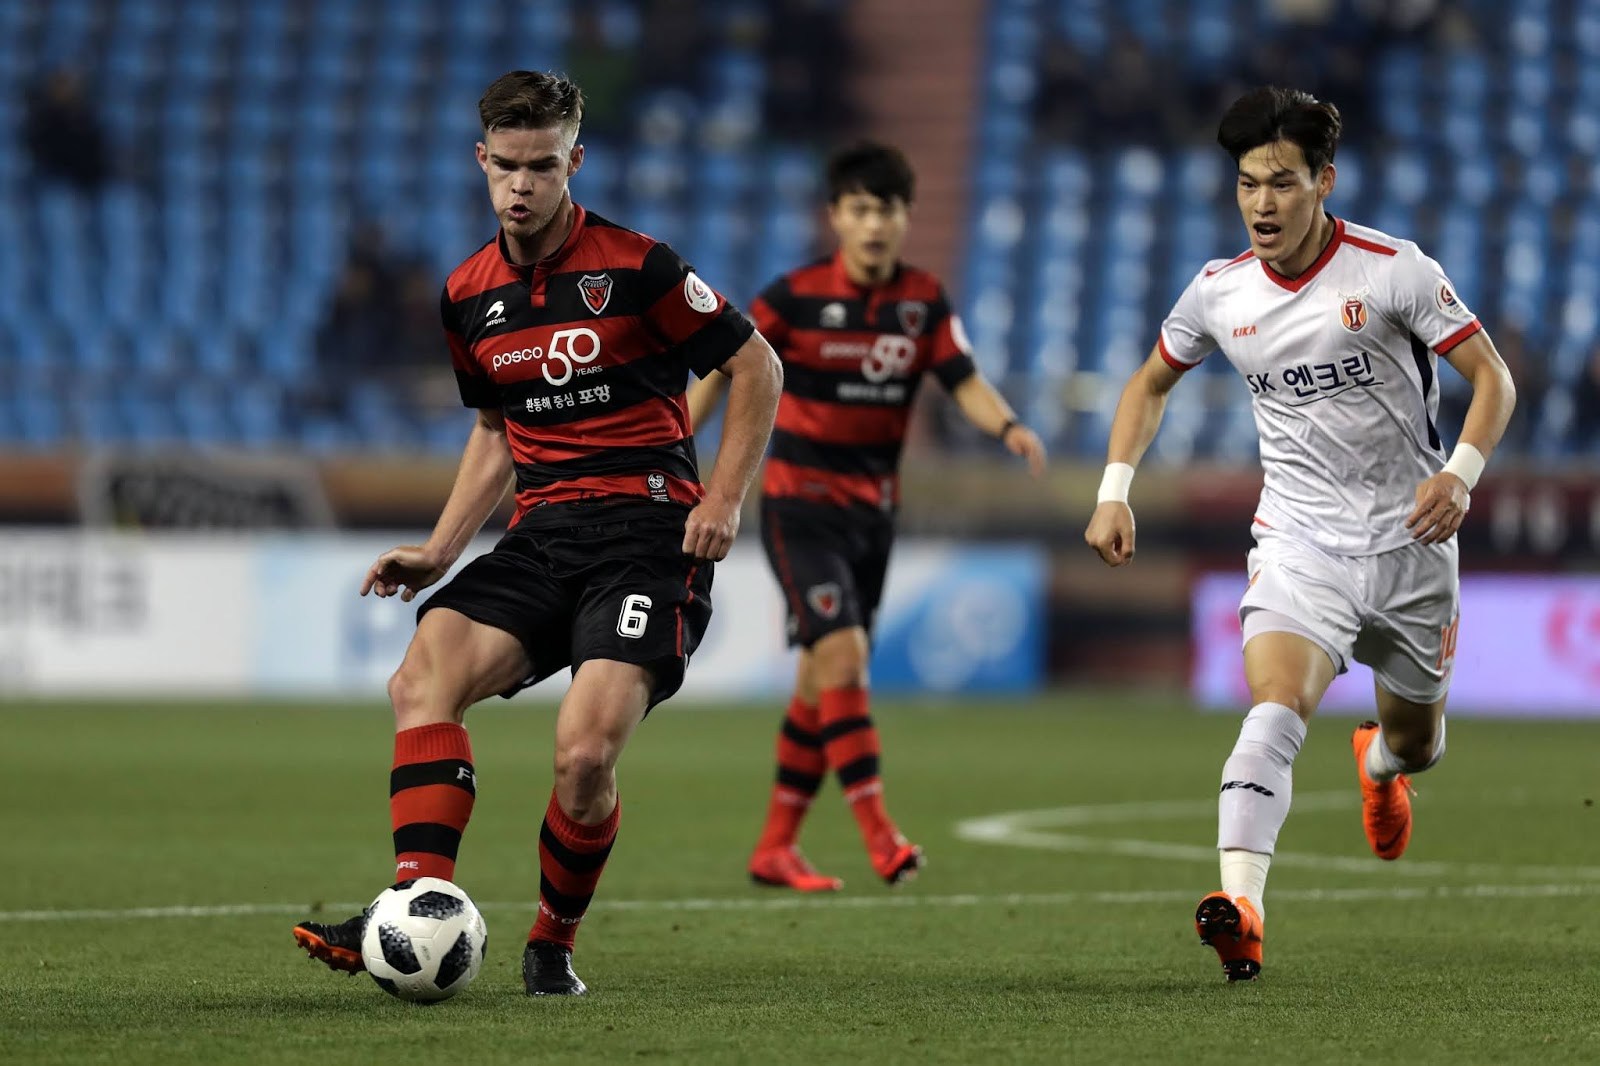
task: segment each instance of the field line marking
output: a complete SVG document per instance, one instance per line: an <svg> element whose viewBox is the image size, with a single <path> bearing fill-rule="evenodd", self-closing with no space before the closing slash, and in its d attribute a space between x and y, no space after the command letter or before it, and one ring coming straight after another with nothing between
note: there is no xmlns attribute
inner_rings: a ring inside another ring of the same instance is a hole
<svg viewBox="0 0 1600 1066"><path fill-rule="evenodd" d="M857 910L929 907L961 908L966 907L1049 906L1088 904L1110 906L1164 905L1194 901L1195 892L1182 890L1144 891L1073 891L1042 893L991 893L924 895L823 896L792 894L767 898L746 897L595 901L590 912L766 912L804 910ZM1600 883L1532 883L1274 890L1271 898L1277 902L1356 903L1379 901L1425 901L1455 899L1511 899L1562 898L1600 895ZM334 915L357 911L364 905L351 902L314 905L306 903L271 903L107 909L20 910L0 911L0 922L62 922L305 915L330 912ZM532 911L536 904L531 900L518 902L494 901L477 904L484 911Z"/></svg>
<svg viewBox="0 0 1600 1066"><path fill-rule="evenodd" d="M954 829L956 837L970 842L1053 851L1175 861L1216 863L1217 848L1122 837L1090 836L1059 832L1062 828L1184 819L1216 815L1215 798L1083 805L1006 812L958 821ZM1600 867L1505 864L1451 861L1388 862L1375 858L1278 851L1273 858L1273 865L1414 878L1461 876L1484 878L1521 877L1544 879L1600 880ZM1349 791L1310 792L1293 798L1292 811L1355 810L1357 798Z"/></svg>

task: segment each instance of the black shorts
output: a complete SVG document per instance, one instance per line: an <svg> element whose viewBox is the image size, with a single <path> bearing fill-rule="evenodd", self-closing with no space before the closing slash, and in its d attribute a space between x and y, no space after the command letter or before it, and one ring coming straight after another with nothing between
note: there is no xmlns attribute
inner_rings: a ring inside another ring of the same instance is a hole
<svg viewBox="0 0 1600 1066"><path fill-rule="evenodd" d="M533 668L521 684L501 694L507 698L566 667L576 668L589 659L611 659L648 667L654 676L649 707L671 697L681 685L688 660L702 638L710 618L713 565L682 553L686 509L653 503L598 505L582 525L511 529L491 551L473 560L418 608L418 620L430 609L443 606L511 634L523 644Z"/></svg>
<svg viewBox="0 0 1600 1066"><path fill-rule="evenodd" d="M762 538L770 564L784 594L788 612L787 631L789 644L808 648L833 631L859 626L871 632L883 589L894 538L892 518L874 511L821 506L809 503L763 499L761 508Z"/></svg>

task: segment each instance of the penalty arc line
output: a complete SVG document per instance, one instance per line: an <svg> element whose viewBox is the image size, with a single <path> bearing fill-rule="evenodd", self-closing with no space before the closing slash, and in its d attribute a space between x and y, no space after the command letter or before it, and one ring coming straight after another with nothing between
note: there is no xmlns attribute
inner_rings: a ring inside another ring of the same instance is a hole
<svg viewBox="0 0 1600 1066"><path fill-rule="evenodd" d="M985 893L932 895L826 896L789 895L767 899L741 897L595 901L590 913L751 912L854 910L872 909L1092 905L1117 906L1166 905L1193 901L1193 891L1161 890L1157 891L1074 891L1035 893ZM1274 900L1333 904L1390 901L1541 899L1600 895L1600 883L1544 883L1274 890ZM0 911L0 921L25 923L279 916L302 916L327 912L360 911L362 903L271 903L102 909L22 910ZM484 911L531 911L537 905L532 901L517 902L494 901L477 904Z"/></svg>

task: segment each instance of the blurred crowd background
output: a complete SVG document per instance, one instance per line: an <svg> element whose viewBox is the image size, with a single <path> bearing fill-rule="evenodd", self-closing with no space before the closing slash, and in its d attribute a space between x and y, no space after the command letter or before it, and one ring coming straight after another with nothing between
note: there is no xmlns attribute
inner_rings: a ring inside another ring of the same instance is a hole
<svg viewBox="0 0 1600 1066"><path fill-rule="evenodd" d="M1002 382L1058 453L1092 459L1100 452L1119 380L1146 354L1163 311L1202 262L1243 247L1227 160L1211 141L1219 111L1246 86L1266 82L1299 85L1337 103L1346 119L1335 211L1417 242L1443 262L1516 371L1522 402L1507 448L1542 460L1600 456L1600 0L1385 2L1378 0L1006 0L849 4L838 0L63 0L0 4L0 443L19 449L182 445L330 451L456 451L462 438L434 321L442 276L494 231L471 151L477 94L498 73L514 67L565 69L588 93L587 162L574 191L589 207L671 242L730 294L746 300L777 274L826 248L819 224L818 162L828 147L861 134L904 143L937 197L921 205L915 225L941 237L914 246L954 288L986 370ZM1216 388L1174 405L1158 455L1248 460L1255 450L1246 390ZM883 67L956 48L971 54L963 69L932 70L941 90L885 107ZM1464 384L1445 374L1447 409L1465 402Z"/></svg>
<svg viewBox="0 0 1600 1066"><path fill-rule="evenodd" d="M496 232L472 149L481 90L508 68L562 69L586 90L585 163L573 191L587 207L673 244L710 282L744 302L780 273L828 250L820 169L830 147L863 136L902 145L920 176L907 258L945 276L985 370L1047 441L1057 462L1036 484L929 390L908 456L903 528L911 535L1006 541L1042 556L1044 659L1051 678L1180 680L1195 659L1198 573L1238 574L1259 477L1248 392L1220 357L1184 381L1136 487L1141 563L1112 576L1080 544L1119 388L1152 345L1161 318L1202 263L1245 248L1228 160L1212 139L1221 110L1242 90L1267 81L1304 88L1337 104L1346 122L1332 211L1416 242L1443 264L1512 367L1520 392L1516 418L1462 533L1464 567L1500 572L1593 573L1600 540L1600 0L575 0L12 0L0 4L0 527L423 530L437 516L467 430L436 319L445 274ZM30 602L53 618L87 570L0 565L0 605ZM1551 601L1549 633L1600 633L1600 593ZM1441 430L1452 440L1469 396L1465 381L1445 370ZM1573 661L1600 695L1600 660L1581 650ZM360 637L375 665L387 669L393 648Z"/></svg>

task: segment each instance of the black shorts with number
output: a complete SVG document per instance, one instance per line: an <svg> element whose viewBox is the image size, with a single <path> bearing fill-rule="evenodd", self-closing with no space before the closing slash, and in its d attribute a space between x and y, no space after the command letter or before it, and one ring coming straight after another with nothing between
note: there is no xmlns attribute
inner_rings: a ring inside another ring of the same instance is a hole
<svg viewBox="0 0 1600 1066"><path fill-rule="evenodd" d="M825 506L781 499L762 499L762 540L771 566L784 593L788 614L788 643L809 648L824 635L859 625L870 633L882 594L894 537L892 517L875 511Z"/></svg>
<svg viewBox="0 0 1600 1066"><path fill-rule="evenodd" d="M653 674L650 707L672 696L681 685L688 660L700 642L710 618L713 565L682 553L686 507L627 502L574 508L574 526L528 521L509 531L491 551L473 560L418 608L418 619L431 608L447 607L481 623L507 631L521 641L533 666L521 684L501 694L507 698L564 668L576 668L589 659L610 659L646 666Z"/></svg>

